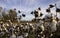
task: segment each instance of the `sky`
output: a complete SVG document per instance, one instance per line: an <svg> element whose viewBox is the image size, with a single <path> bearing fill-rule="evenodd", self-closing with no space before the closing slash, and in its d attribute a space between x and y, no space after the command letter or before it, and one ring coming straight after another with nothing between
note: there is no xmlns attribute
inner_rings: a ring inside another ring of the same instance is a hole
<svg viewBox="0 0 60 38"><path fill-rule="evenodd" d="M0 0L0 6L2 6L4 8L8 9L15 8L20 9L20 0Z"/></svg>
<svg viewBox="0 0 60 38"><path fill-rule="evenodd" d="M26 14L26 17L22 17L22 20L30 20L34 18L34 15L32 15L29 13L33 10L38 9L36 8L41 7L41 10L43 14L46 14L45 9L47 9L50 4L58 3L57 4L57 6L60 7L60 0L0 0L0 6L2 6L4 8L9 9L16 8L17 10L21 10L22 13ZM53 10L53 9L52 8L52 10ZM19 15L19 14L18 13L18 15Z"/></svg>

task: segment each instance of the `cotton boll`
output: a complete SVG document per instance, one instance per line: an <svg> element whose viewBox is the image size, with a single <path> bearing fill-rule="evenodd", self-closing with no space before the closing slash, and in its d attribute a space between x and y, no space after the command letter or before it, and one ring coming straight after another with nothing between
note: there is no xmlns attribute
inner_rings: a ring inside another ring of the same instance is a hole
<svg viewBox="0 0 60 38"><path fill-rule="evenodd" d="M53 36L53 34L50 35Z"/></svg>
<svg viewBox="0 0 60 38"><path fill-rule="evenodd" d="M57 30L56 24L58 23L54 20L53 21L51 27L51 31L53 32Z"/></svg>
<svg viewBox="0 0 60 38"><path fill-rule="evenodd" d="M39 26L41 27L42 31L44 31L44 26L43 25Z"/></svg>
<svg viewBox="0 0 60 38"><path fill-rule="evenodd" d="M23 25L20 26L23 27Z"/></svg>
<svg viewBox="0 0 60 38"><path fill-rule="evenodd" d="M9 24L6 25L9 26Z"/></svg>

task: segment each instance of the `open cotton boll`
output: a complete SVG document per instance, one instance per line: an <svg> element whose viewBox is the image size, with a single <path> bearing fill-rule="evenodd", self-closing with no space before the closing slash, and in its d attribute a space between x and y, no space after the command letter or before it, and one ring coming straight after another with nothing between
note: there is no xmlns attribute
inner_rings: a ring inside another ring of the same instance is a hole
<svg viewBox="0 0 60 38"><path fill-rule="evenodd" d="M57 30L56 24L58 23L54 20L53 21L51 27L51 31L54 32Z"/></svg>
<svg viewBox="0 0 60 38"><path fill-rule="evenodd" d="M44 31L44 26L43 25L39 26L41 27L42 31Z"/></svg>

